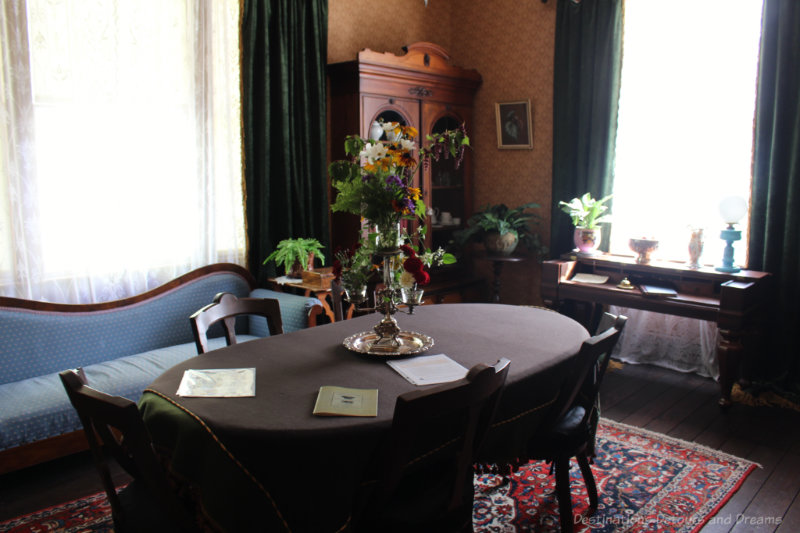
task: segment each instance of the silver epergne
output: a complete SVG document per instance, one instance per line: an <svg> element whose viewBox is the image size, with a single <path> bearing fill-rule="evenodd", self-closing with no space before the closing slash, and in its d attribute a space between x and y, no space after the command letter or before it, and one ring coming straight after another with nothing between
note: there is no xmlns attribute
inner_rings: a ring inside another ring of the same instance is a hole
<svg viewBox="0 0 800 533"><path fill-rule="evenodd" d="M384 315L382 319L374 328L372 332L362 332L345 339L343 343L348 349L361 353L384 356L406 356L422 352L433 346L434 342L429 336L415 332L401 331L394 316L399 310L412 315L415 307L422 304L422 291L417 289L412 291L396 288L393 279L394 263L400 253L400 249L378 252L383 258L384 287L376 292L375 308L360 308L366 311L376 311ZM354 297L348 293L346 297L349 302L357 306L365 300L360 294ZM407 312L398 307L398 302L406 306Z"/></svg>

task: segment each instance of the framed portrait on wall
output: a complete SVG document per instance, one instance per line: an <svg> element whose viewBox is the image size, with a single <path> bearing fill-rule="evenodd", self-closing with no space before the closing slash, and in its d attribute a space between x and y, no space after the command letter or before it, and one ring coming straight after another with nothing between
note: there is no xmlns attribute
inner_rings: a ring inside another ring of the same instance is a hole
<svg viewBox="0 0 800 533"><path fill-rule="evenodd" d="M521 101L503 102L496 103L496 116L497 126L498 148L503 149L532 149L532 130L530 106L530 100L519 100Z"/></svg>

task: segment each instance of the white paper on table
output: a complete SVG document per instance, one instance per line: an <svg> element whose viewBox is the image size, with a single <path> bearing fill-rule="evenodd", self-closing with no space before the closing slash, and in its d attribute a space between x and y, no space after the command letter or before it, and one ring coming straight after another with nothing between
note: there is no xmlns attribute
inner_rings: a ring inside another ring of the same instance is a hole
<svg viewBox="0 0 800 533"><path fill-rule="evenodd" d="M185 397L255 397L255 368L239 368L237 369L190 369L185 371L176 394Z"/></svg>
<svg viewBox="0 0 800 533"><path fill-rule="evenodd" d="M444 354L435 354L437 355L419 356L409 359L386 361L391 367L411 383L415 385L425 385L455 381L464 378L469 370Z"/></svg>
<svg viewBox="0 0 800 533"><path fill-rule="evenodd" d="M275 282L279 284L279 285L283 285L289 283L302 283L302 278L294 278L283 275L275 279Z"/></svg>
<svg viewBox="0 0 800 533"><path fill-rule="evenodd" d="M583 283L598 284L603 284L607 282L609 278L608 276L586 273L576 273L571 280L571 281Z"/></svg>

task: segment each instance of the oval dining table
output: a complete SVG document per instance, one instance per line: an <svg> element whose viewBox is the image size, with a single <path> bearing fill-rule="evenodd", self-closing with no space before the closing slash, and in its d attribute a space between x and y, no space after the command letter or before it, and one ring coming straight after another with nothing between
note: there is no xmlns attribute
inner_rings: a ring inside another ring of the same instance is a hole
<svg viewBox="0 0 800 533"><path fill-rule="evenodd" d="M358 491L375 480L374 467L389 435L395 401L399 395L420 388L410 383L387 364L385 357L353 353L342 344L345 337L371 329L381 318L375 313L348 320L237 344L194 357L166 371L148 387L138 405L158 451L184 496L197 505L197 513L215 529L229 531L347 531ZM477 363L493 364L503 356L511 360L507 382L494 420L481 450L481 463L512 464L524 459L525 445L534 435L569 371L569 363L589 334L578 322L545 308L495 304L443 304L417 307L412 314L395 314L401 330L423 333L433 338L435 344L422 355L445 354L468 369ZM186 369L255 368L256 388L255 397L216 398L182 397L175 394L185 370ZM379 390L377 417L325 417L312 414L320 386L336 386Z"/></svg>

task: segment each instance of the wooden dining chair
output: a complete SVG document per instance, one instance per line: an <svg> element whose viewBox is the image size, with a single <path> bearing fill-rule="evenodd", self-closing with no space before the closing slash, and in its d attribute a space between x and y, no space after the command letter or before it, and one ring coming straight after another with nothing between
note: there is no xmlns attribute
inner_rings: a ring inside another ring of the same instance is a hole
<svg viewBox="0 0 800 533"><path fill-rule="evenodd" d="M396 402L392 426L381 466L377 489L354 521L354 531L432 531L472 531L473 468L480 446L492 420L507 376L510 362L505 357L492 366L481 364L475 365L463 379L424 390L417 390L399 396Z"/></svg>
<svg viewBox="0 0 800 533"><path fill-rule="evenodd" d="M599 415L599 390L613 350L628 318L621 315L616 317L608 328L583 342L580 351L574 358L568 376L563 385L556 401L551 422L545 425L544 431L538 432L529 444L528 457L532 460L544 460L550 462L555 473L556 489L562 533L572 532L573 518L569 478L570 460L575 457L580 467L590 501L589 514L595 513L598 505L598 493L589 462L594 454L594 443Z"/></svg>
<svg viewBox="0 0 800 533"><path fill-rule="evenodd" d="M211 326L217 323L221 323L226 341L229 346L237 343L235 330L236 318L243 315L251 315L264 317L267 321L270 335L275 335L283 333L283 327L278 299L262 298L238 298L230 293L224 292L216 295L212 303L202 308L191 315L190 319L198 353L202 354L208 352L208 331Z"/></svg>
<svg viewBox="0 0 800 533"><path fill-rule="evenodd" d="M338 281L332 280L330 285L331 291L331 305L334 315L334 319L337 323L345 318L346 314L344 303L344 288Z"/></svg>
<svg viewBox="0 0 800 533"><path fill-rule="evenodd" d="M160 532L191 532L200 530L187 509L171 488L166 474L155 454L151 440L136 404L128 399L103 393L88 386L83 369L60 371L59 376L70 400L82 423L93 459L111 508L115 531L124 533L149 531ZM115 460L134 480L118 492L110 474L110 460Z"/></svg>

